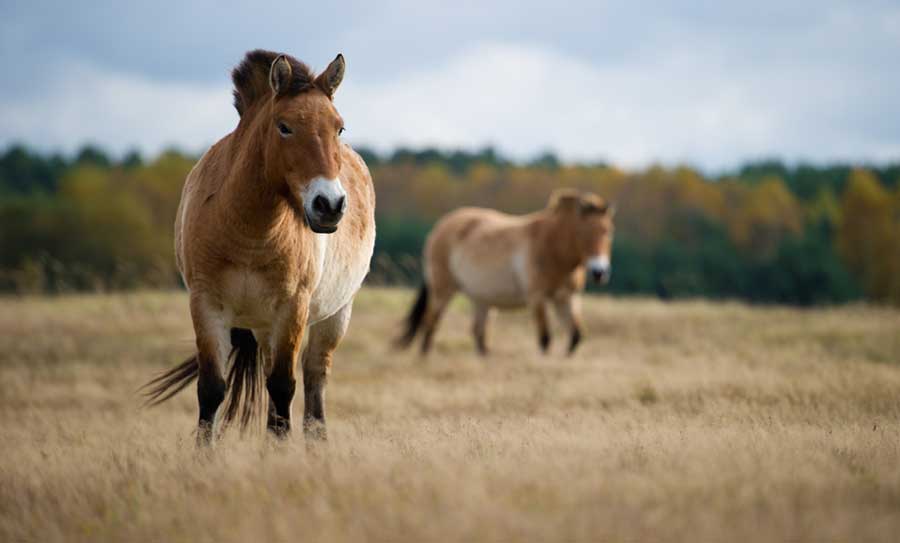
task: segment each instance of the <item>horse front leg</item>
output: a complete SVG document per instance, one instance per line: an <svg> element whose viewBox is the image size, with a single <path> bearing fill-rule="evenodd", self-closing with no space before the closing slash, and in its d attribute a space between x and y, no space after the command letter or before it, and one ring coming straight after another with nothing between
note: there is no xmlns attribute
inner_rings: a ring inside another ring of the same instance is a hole
<svg viewBox="0 0 900 543"><path fill-rule="evenodd" d="M567 328L570 334L570 341L568 351L569 356L574 353L582 338L579 297L571 292L565 292L558 295L554 301L554 308L557 316L564 327Z"/></svg>
<svg viewBox="0 0 900 543"><path fill-rule="evenodd" d="M202 447L210 445L213 439L213 430L217 412L224 399L227 387L224 375L224 369L229 355L230 345L229 325L224 309L210 298L197 294L191 296L190 309L196 336L198 373L197 389L199 416L197 434L197 444Z"/></svg>
<svg viewBox="0 0 900 543"><path fill-rule="evenodd" d="M472 330L476 348L479 355L486 356L488 353L486 342L486 329L491 310L490 306L483 303L474 302L474 311L473 326Z"/></svg>
<svg viewBox="0 0 900 543"><path fill-rule="evenodd" d="M327 381L330 374L334 352L347 330L352 312L352 301L329 318L315 324L310 327L308 344L303 354L304 401L304 435L309 438L323 440L327 438L324 400Z"/></svg>
<svg viewBox="0 0 900 543"><path fill-rule="evenodd" d="M278 311L277 326L272 332L272 362L266 380L266 387L270 397L267 428L275 437L286 438L291 432L291 409L296 387L296 365L308 317L308 298L304 297L293 301Z"/></svg>
<svg viewBox="0 0 900 543"><path fill-rule="evenodd" d="M533 298L530 304L533 317L534 318L539 340L539 345L542 352L546 354L548 350L550 342L550 335L548 323L546 302L545 298L542 296Z"/></svg>

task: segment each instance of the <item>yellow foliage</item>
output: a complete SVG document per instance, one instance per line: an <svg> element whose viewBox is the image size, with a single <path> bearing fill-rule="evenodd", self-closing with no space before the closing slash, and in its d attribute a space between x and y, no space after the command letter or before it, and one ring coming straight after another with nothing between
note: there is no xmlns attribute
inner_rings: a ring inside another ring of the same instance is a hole
<svg viewBox="0 0 900 543"><path fill-rule="evenodd" d="M786 236L799 234L803 225L803 217L800 205L779 177L770 177L751 187L736 185L730 186L730 207L726 219L732 240L741 248L763 255L770 255Z"/></svg>
<svg viewBox="0 0 900 543"><path fill-rule="evenodd" d="M887 191L870 172L860 169L852 172L841 202L841 219L838 230L837 247L848 267L860 277L869 297L900 303L900 197Z"/></svg>
<svg viewBox="0 0 900 543"><path fill-rule="evenodd" d="M839 224L840 220L840 212L841 210L840 203L831 190L826 188L821 190L817 193L816 198L806 207L806 215L808 220L813 223L825 222L829 224Z"/></svg>

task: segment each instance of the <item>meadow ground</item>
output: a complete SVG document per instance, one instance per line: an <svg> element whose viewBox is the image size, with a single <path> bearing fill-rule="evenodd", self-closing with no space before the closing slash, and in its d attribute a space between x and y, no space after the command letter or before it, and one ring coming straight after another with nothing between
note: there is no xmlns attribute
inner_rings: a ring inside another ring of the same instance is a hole
<svg viewBox="0 0 900 543"><path fill-rule="evenodd" d="M351 329L337 356L327 396L330 441L308 448L300 435L281 445L264 436L228 432L211 455L197 454L192 437L196 406L193 388L161 407L143 411L134 391L144 380L192 352L192 336L184 293L148 293L0 299L0 541L254 541L277 540L340 541L602 541L831 541L896 540L900 531L900 311L863 306L813 310L749 307L735 303L675 302L596 297L585 300L587 340L573 359L560 355L565 340L557 333L551 356L539 356L529 321L523 313L499 314L489 332L493 355L484 361L473 354L467 305L458 299L438 335L436 351L427 361L390 351L388 341L412 296L412 291L368 288L359 295Z"/></svg>

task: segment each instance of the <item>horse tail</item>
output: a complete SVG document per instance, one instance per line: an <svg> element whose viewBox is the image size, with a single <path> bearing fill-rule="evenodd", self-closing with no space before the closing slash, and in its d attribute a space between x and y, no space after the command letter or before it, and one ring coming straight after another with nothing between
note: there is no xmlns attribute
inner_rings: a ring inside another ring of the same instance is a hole
<svg viewBox="0 0 900 543"><path fill-rule="evenodd" d="M240 426L243 430L255 419L261 415L264 397L263 386L263 366L260 348L251 330L239 328L232 328L230 334L232 349L230 356L232 361L227 378L227 382L229 391L223 416L225 425L239 419Z"/></svg>
<svg viewBox="0 0 900 543"><path fill-rule="evenodd" d="M227 379L229 392L223 415L225 425L239 418L241 427L245 428L261 411L263 400L262 383L263 366L260 362L260 350L255 338L250 330L232 327L230 335L232 349L229 357L231 363ZM199 371L198 355L194 354L180 364L162 373L142 386L140 390L145 399L145 407L155 406L172 398L196 379Z"/></svg>
<svg viewBox="0 0 900 543"><path fill-rule="evenodd" d="M197 355L195 354L178 365L160 374L146 383L139 389L144 397L146 407L154 406L164 402L171 398L186 387L197 378L199 369Z"/></svg>
<svg viewBox="0 0 900 543"><path fill-rule="evenodd" d="M424 318L427 309L429 292L427 284L423 284L419 290L417 298L404 322L405 331L395 342L396 347L403 349L408 347L414 340Z"/></svg>

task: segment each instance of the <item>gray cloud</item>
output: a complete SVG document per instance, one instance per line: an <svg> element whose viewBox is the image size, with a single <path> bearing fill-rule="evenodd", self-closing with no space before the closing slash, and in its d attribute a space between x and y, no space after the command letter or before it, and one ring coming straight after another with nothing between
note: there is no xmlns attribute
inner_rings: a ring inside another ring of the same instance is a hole
<svg viewBox="0 0 900 543"><path fill-rule="evenodd" d="M340 50L349 60L348 77L337 98L353 140L387 150L396 144L474 146L490 143L522 158L550 147L569 159L605 159L629 165L683 161L717 169L759 155L814 160L883 160L900 158L900 7L891 2L624 2L534 3L503 1L490 3L352 2L307 6L286 3L178 2L166 1L137 5L120 2L45 3L22 2L0 5L0 62L7 77L0 79L0 143L21 140L46 148L72 149L87 139L120 150L133 144L151 152L173 143L197 151L225 133L237 119L228 104L228 72L247 49L262 47L288 51L321 68Z"/></svg>

